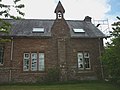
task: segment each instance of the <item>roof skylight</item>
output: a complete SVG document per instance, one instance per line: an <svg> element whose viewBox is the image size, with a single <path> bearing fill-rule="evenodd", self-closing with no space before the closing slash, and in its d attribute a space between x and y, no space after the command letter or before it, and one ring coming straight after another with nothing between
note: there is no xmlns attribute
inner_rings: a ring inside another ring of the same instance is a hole
<svg viewBox="0 0 120 90"><path fill-rule="evenodd" d="M85 33L84 29L74 29L72 30L76 33Z"/></svg>
<svg viewBox="0 0 120 90"><path fill-rule="evenodd" d="M33 28L33 32L37 32L44 33L44 28Z"/></svg>

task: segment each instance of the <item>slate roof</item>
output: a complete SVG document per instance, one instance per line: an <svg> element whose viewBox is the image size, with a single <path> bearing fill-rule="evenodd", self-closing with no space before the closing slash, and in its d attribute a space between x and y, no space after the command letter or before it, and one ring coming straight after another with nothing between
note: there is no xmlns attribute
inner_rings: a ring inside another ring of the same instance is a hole
<svg viewBox="0 0 120 90"><path fill-rule="evenodd" d="M50 37L51 35L51 29L54 22L54 20L51 20L47 19L49 20L33 19L25 19L21 20L6 20L12 24L12 28L10 33L9 34L9 35L2 33L0 33L0 36L14 36L21 37L19 36L24 37L37 37L35 36L40 37ZM86 22L83 20L84 21L76 20L66 20L68 25L70 29L70 31L71 37L76 38L97 38L95 37L104 38L105 36L105 35L91 23ZM43 33L35 33L31 30L33 30L33 28L44 28L45 32ZM80 29L84 29L85 33L75 33L73 30L73 28Z"/></svg>
<svg viewBox="0 0 120 90"><path fill-rule="evenodd" d="M90 22L86 22L83 20L84 21L77 20L73 20L71 21L67 21L68 24L70 29L71 37L76 38L80 38L78 37L85 38L96 38L97 37L102 38L106 37L98 28L94 26L95 25ZM84 33L76 33L72 30L75 28L76 29L82 29L86 32Z"/></svg>

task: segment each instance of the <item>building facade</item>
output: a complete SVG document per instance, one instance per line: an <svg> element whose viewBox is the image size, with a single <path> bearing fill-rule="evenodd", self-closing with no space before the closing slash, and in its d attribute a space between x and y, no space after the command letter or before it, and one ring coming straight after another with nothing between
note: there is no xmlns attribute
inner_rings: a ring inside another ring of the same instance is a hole
<svg viewBox="0 0 120 90"><path fill-rule="evenodd" d="M60 72L60 75L59 80L63 81L66 80L94 80L101 79L102 75L100 57L103 50L103 39L105 36L98 28L93 25L91 21L91 17L87 16L86 16L84 20L66 20L64 19L64 15L65 11L60 1L59 2L54 13L56 13L56 19L54 20L29 19L15 20L5 20L12 24L12 27L10 33L8 34L0 32L0 37L3 38L8 38L12 41L4 43L2 41L0 44L0 83L7 82L35 82L40 78L45 78L46 75L47 77L47 72L52 68L59 68Z"/></svg>

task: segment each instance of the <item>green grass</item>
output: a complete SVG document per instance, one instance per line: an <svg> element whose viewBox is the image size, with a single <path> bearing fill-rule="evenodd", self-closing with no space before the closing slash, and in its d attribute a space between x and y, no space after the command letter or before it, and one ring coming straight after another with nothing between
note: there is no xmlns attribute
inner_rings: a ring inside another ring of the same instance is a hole
<svg viewBox="0 0 120 90"><path fill-rule="evenodd" d="M61 83L57 84L48 84L50 85L46 84L48 85L42 84L44 85L38 84L28 84L24 85L26 84L23 84L19 85L21 84L6 85L0 85L0 90L120 90L120 87L114 84L107 83L103 82L81 82L77 83L70 83L66 84L68 83L60 84Z"/></svg>

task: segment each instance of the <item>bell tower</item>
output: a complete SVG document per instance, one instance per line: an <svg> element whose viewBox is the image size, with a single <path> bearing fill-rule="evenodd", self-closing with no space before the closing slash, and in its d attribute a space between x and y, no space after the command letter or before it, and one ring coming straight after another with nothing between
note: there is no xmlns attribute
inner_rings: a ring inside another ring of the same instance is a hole
<svg viewBox="0 0 120 90"><path fill-rule="evenodd" d="M63 19L64 17L64 15L62 15L66 12L65 11L60 1L59 1L57 6L54 12L55 14L56 12L56 19Z"/></svg>
<svg viewBox="0 0 120 90"><path fill-rule="evenodd" d="M55 47L52 47L56 50L52 52L58 51L57 52L53 59L54 60L57 62L57 66L60 70L61 75L60 75L59 79L62 81L66 81L67 79L67 73L68 65L67 61L68 63L67 59L68 61L67 52L67 48L65 48L69 46L69 42L68 42L70 37L70 33L69 29L70 30L68 25L65 19L64 20L64 15L65 11L60 1L59 1L55 9L54 13L56 13L56 20L55 18L54 23L52 27L51 34L52 32L52 37L54 37L52 41L53 41L53 46ZM55 45L57 44L57 46L54 46ZM55 58L56 56L56 60Z"/></svg>

